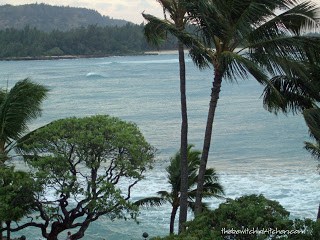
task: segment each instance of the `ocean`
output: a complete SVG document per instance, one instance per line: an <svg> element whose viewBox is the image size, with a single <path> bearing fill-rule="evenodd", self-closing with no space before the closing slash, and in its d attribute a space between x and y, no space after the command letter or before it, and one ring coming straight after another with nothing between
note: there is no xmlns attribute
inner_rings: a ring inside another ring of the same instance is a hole
<svg viewBox="0 0 320 240"><path fill-rule="evenodd" d="M165 168L168 164L170 158L179 149L180 129L180 105L178 63L177 53L136 56L119 56L103 58L31 61L0 61L0 84L2 88L11 87L18 81L27 77L50 88L49 94L43 105L43 115L30 124L30 131L54 120L74 116L80 117L98 114L106 114L119 117L124 120L135 122L149 142L158 149L154 170L147 172L146 179L139 183L133 191L133 199L152 196L159 190L170 190L166 177ZM320 176L317 167L318 163L304 148L304 141L311 141L302 116L289 114L285 116L281 114L275 115L263 109L262 98L263 87L249 77L243 80L239 79L234 83L224 82L216 114L211 148L208 165L217 170L227 198L235 198L247 194L263 194L268 198L278 201L290 212L292 218L316 218L320 196L319 187ZM142 233L147 232L149 236L166 235L169 231L170 205L158 207L142 209L138 225L133 221L116 220L112 221L103 217L89 227L83 239L110 240L142 239ZM189 143L193 143L201 151L207 115L213 71L209 69L201 71L196 68L190 58L186 55L187 81L187 93L189 125ZM42 239L40 231L34 227L17 232L14 236L26 235L28 239ZM209 201L212 208L216 208L223 200L213 199ZM66 238L66 233L62 233L59 239ZM17 162L18 167L23 167L23 163Z"/></svg>

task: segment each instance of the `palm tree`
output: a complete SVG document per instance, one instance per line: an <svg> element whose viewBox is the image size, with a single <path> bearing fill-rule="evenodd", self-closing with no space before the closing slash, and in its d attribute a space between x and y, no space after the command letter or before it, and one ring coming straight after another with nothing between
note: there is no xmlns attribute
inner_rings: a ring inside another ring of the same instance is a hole
<svg viewBox="0 0 320 240"><path fill-rule="evenodd" d="M42 102L46 97L48 90L47 88L39 84L33 83L29 79L25 79L18 82L10 89L0 90L0 152L1 156L0 161L2 165L7 158L8 153L14 146L15 142L28 130L27 124L32 120L40 116L41 114L41 110L40 106Z"/></svg>
<svg viewBox="0 0 320 240"><path fill-rule="evenodd" d="M310 109L306 109L303 113L306 123L309 129L310 135L316 142L315 143L309 142L305 142L305 147L311 154L313 156L317 159L320 160L320 109L319 107L315 107ZM317 220L319 221L320 219L320 204L318 208Z"/></svg>
<svg viewBox="0 0 320 240"><path fill-rule="evenodd" d="M8 158L8 153L14 148L17 141L27 130L27 124L32 120L36 118L41 115L41 110L40 106L42 102L46 97L48 90L47 88L41 85L31 82L28 78L18 82L10 89L0 90L0 162L0 167L2 168ZM0 239L2 239L2 231L0 234ZM0 222L0 227L2 227L2 222Z"/></svg>
<svg viewBox="0 0 320 240"><path fill-rule="evenodd" d="M271 79L270 81L272 84L265 87L264 92L264 104L267 110L276 114L282 112L285 114L291 112L294 114L303 113L307 109L315 108L320 101L320 94L319 96L320 89L320 56L315 56L319 58L319 59L315 59L315 63L313 57L310 59L310 63L305 64L305 72L308 76L308 78L302 78L298 76L293 78L289 78L286 76L277 76Z"/></svg>
<svg viewBox="0 0 320 240"><path fill-rule="evenodd" d="M196 202L196 214L201 213L204 180L212 135L215 112L218 102L223 79L235 82L239 79L247 79L250 75L261 84L273 88L270 78L283 77L291 79L309 79L305 71L306 62L313 50L319 55L319 37L301 35L301 29L315 23L316 7L311 2L298 3L294 0L201 0L197 1L189 1L187 8L189 19L199 27L199 42L186 33L174 32L185 44L191 48L190 54L194 61L201 66L212 65L214 72L211 94L202 154L200 163Z"/></svg>
<svg viewBox="0 0 320 240"><path fill-rule="evenodd" d="M303 113L306 122L309 129L309 130L311 137L315 139L316 143L306 142L305 143L305 147L312 155L313 156L319 160L320 160L320 108L316 107L311 109L306 109Z"/></svg>
<svg viewBox="0 0 320 240"><path fill-rule="evenodd" d="M186 89L186 72L185 68L184 45L179 39L178 42L179 68L180 74L180 88L181 110L181 116L182 120L181 127L181 141L180 145L181 153L181 182L180 187L181 185L180 193L181 191L180 204L179 229L180 233L183 229L183 224L187 221L188 197L187 193L188 191L187 179L188 175L188 162L187 157L188 135L188 119L187 112ZM148 22L145 27L145 35L148 41L157 45L165 39L167 32L171 28L161 28L157 22L164 22L172 27L178 29L178 31L182 31L185 29L186 21L185 15L186 11L183 0L157 0L162 5L164 13L165 19L163 20L157 18L151 15L143 14L143 16ZM170 16L170 22L166 16L167 12Z"/></svg>
<svg viewBox="0 0 320 240"><path fill-rule="evenodd" d="M168 202L171 204L172 208L170 220L170 234L174 233L174 223L176 214L180 206L180 186L181 170L180 165L181 155L178 151L170 161L170 165L166 169L168 176L168 182L171 187L171 191L161 191L157 192L158 196L145 198L140 200L136 202L137 205L144 206L158 206ZM196 191L195 187L197 182L197 174L199 166L201 152L196 150L192 149L193 145L188 145L187 151L188 163L188 205L191 210L194 210L194 200L196 195ZM224 193L223 188L218 181L218 176L213 168L207 169L205 174L204 193L205 198L209 198L214 197L220 198ZM207 208L204 203L202 207Z"/></svg>

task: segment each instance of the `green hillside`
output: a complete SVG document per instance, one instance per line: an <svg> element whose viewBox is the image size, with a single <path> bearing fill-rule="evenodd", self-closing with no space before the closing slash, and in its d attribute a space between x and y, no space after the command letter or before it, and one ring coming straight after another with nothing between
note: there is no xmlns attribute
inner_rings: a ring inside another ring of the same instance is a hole
<svg viewBox="0 0 320 240"><path fill-rule="evenodd" d="M103 16L95 10L92 10L84 8L53 6L45 4L31 4L15 6L9 4L0 6L0 29L13 28L18 29L22 29L26 26L34 27L40 30L48 32L54 30L67 31L74 28L85 27L90 25L105 26L123 26L128 22L124 20L113 19L107 16Z"/></svg>

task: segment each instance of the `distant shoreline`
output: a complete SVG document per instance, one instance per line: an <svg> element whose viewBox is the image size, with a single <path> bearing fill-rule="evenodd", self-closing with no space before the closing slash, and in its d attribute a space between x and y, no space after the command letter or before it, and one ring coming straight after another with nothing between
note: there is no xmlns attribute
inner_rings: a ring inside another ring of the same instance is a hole
<svg viewBox="0 0 320 240"><path fill-rule="evenodd" d="M0 61L15 61L42 60L54 60L73 59L92 58L102 58L116 56L131 56L150 55L157 55L161 54L160 52L152 51L148 52L139 53L117 54L113 54L93 55L71 55L51 56L37 56L33 57L29 56L23 57L8 57L0 58Z"/></svg>

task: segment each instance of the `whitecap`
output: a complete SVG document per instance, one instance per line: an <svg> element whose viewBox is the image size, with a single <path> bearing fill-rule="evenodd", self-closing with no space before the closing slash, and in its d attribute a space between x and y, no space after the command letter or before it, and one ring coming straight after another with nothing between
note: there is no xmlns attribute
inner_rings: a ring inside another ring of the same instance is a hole
<svg viewBox="0 0 320 240"><path fill-rule="evenodd" d="M86 74L86 77L89 78L103 78L104 76L98 73L94 72L90 72Z"/></svg>
<svg viewBox="0 0 320 240"><path fill-rule="evenodd" d="M143 60L127 61L121 61L118 63L125 64L164 64L177 63L179 62L178 59L174 58L176 59L172 59L156 60Z"/></svg>

